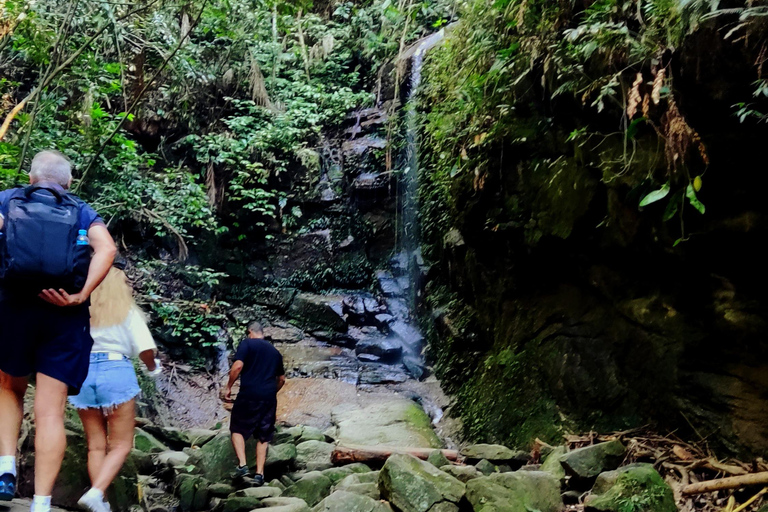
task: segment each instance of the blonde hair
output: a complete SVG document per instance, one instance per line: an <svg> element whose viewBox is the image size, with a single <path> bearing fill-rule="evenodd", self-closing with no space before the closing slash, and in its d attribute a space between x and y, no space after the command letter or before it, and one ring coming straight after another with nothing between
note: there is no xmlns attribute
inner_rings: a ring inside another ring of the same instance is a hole
<svg viewBox="0 0 768 512"><path fill-rule="evenodd" d="M120 324L125 321L132 308L136 306L133 296L131 287L124 272L113 266L103 281L94 291L91 295L90 313L91 317L90 321L91 327L109 327Z"/></svg>

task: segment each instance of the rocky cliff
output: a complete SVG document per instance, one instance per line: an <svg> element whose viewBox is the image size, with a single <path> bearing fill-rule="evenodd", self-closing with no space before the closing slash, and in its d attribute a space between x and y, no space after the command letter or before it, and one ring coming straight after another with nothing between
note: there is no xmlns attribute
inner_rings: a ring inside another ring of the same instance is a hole
<svg viewBox="0 0 768 512"><path fill-rule="evenodd" d="M724 37L732 17L716 15L684 32L676 47L667 44L638 59L631 35L583 60L577 52L589 51L584 33L607 34L604 22L626 27L648 44L653 18L628 11L606 11L604 19L597 5L530 23L523 6L490 22L474 2L442 48L434 50L425 69L426 88L421 102L422 218L426 254L433 264L425 307L430 317L432 355L444 385L457 395L457 412L463 416L468 434L474 438L524 444L539 436L556 437L563 427L618 429L651 423L707 440L721 449L768 454L768 384L762 239L766 236L765 174L761 172L766 125L738 116L738 103L762 97L753 91L762 42ZM586 78L603 84L603 89L568 89L569 75L577 65ZM649 203L654 189L666 200ZM502 23L514 17L515 30Z"/></svg>

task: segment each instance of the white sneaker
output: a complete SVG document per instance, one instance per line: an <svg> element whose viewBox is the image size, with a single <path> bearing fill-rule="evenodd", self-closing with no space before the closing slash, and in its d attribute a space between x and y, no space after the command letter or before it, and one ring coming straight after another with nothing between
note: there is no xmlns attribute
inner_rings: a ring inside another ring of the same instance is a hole
<svg viewBox="0 0 768 512"><path fill-rule="evenodd" d="M78 500L78 505L88 512L112 512L109 504L104 501L103 493L97 489L91 488Z"/></svg>

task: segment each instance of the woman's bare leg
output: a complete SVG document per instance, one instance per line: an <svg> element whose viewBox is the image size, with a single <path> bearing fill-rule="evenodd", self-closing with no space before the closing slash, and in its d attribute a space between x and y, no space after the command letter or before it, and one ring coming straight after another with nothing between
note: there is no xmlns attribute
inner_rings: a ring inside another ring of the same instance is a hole
<svg viewBox="0 0 768 512"><path fill-rule="evenodd" d="M107 452L107 424L101 409L80 409L78 412L85 430L88 448L88 470L91 483L95 482L101 471Z"/></svg>
<svg viewBox="0 0 768 512"><path fill-rule="evenodd" d="M105 493L110 484L119 473L133 446L135 419L135 399L118 406L107 418L108 432L107 454L103 461L99 474L93 479L92 487L100 490Z"/></svg>

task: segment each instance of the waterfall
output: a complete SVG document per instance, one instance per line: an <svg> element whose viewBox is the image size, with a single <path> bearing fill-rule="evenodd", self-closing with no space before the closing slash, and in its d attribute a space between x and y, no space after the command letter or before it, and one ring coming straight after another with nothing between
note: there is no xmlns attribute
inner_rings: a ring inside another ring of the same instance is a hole
<svg viewBox="0 0 768 512"><path fill-rule="evenodd" d="M423 60L427 52L441 41L444 37L443 29L419 41L411 58L411 67L409 88L405 112L406 144L404 156L405 167L403 177L401 208L401 227L398 262L402 269L407 272L411 284L408 288L409 305L413 311L416 303L417 286L415 286L415 277L419 274L420 254L420 229L418 220L419 204L418 196L419 186L419 169L418 136L416 101L422 77Z"/></svg>

